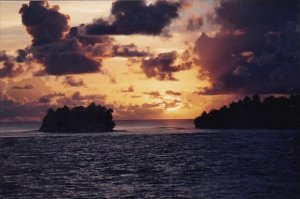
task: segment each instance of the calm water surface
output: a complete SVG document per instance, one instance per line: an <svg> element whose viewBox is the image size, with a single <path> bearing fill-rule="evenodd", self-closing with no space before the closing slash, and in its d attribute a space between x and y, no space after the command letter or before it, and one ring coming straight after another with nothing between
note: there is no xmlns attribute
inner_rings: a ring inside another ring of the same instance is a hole
<svg viewBox="0 0 300 199"><path fill-rule="evenodd" d="M48 134L35 131L39 124L0 124L0 198L202 198L206 199L213 198L300 198L300 132L288 130L198 130L194 129L191 121L187 120L172 121L119 121L115 132L111 133L75 134Z"/></svg>

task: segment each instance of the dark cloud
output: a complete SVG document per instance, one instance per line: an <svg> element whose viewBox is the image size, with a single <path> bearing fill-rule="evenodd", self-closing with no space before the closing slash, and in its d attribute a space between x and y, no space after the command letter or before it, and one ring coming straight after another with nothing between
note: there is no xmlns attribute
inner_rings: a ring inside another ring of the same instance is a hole
<svg viewBox="0 0 300 199"><path fill-rule="evenodd" d="M174 18L178 17L178 11L181 5L179 2L170 1L164 0L159 0L154 3L147 5L144 0L136 1L124 1L120 0L113 3L110 18L114 20L108 21L101 19L95 20L93 24L86 25L86 30L87 34L94 35L120 35L139 34L143 34L158 35L164 32L164 28L168 26Z"/></svg>
<svg viewBox="0 0 300 199"><path fill-rule="evenodd" d="M28 49L19 49L15 52L17 53L16 60L16 62L21 63L22 63L29 60L29 54Z"/></svg>
<svg viewBox="0 0 300 199"><path fill-rule="evenodd" d="M84 54L73 52L75 53L53 53L49 54L45 61L48 61L44 63L46 67L46 73L52 75L60 75L73 74L92 73L99 72L100 63L83 55Z"/></svg>
<svg viewBox="0 0 300 199"><path fill-rule="evenodd" d="M63 84L70 85L68 86L75 87L85 87L85 84L83 80L81 79L75 80L77 79L75 79L71 76L66 76L63 81Z"/></svg>
<svg viewBox="0 0 300 199"><path fill-rule="evenodd" d="M131 44L125 45L114 45L112 48L112 56L127 57L143 57L149 55L149 52L147 51L140 51L138 50L136 45L132 43Z"/></svg>
<svg viewBox="0 0 300 199"><path fill-rule="evenodd" d="M80 48L82 52L93 57L109 57L113 56L112 54L112 50L113 44L115 40L111 37L106 35L95 36L87 35L84 33L83 28L82 26L78 27L72 27L69 32L66 36L66 39L75 39L81 44Z"/></svg>
<svg viewBox="0 0 300 199"><path fill-rule="evenodd" d="M81 51L80 43L76 40L65 40L64 42L48 45L44 45L40 47L35 47L34 52L35 58L41 62L45 66L45 70L46 74L55 75L80 74L85 73L92 73L99 72L101 66L100 62L90 58L83 54Z"/></svg>
<svg viewBox="0 0 300 199"><path fill-rule="evenodd" d="M45 67L45 71L47 74L56 75L76 74L100 72L101 62L97 61L86 56L83 51L84 51L82 44L76 39L72 39L65 39L58 43L48 44L40 46L35 47L33 50L34 57L42 63L43 63Z"/></svg>
<svg viewBox="0 0 300 199"><path fill-rule="evenodd" d="M88 35L84 33L84 25L82 25L78 27L74 27L70 28L70 29L67 35L67 38L77 38L82 44L89 45L94 45L99 43L103 43L108 44L106 43L111 43L115 40L113 38L107 35L103 35L99 36Z"/></svg>
<svg viewBox="0 0 300 199"><path fill-rule="evenodd" d="M192 31L198 30L202 27L203 23L203 18L199 16L193 16L189 18L187 24L187 30Z"/></svg>
<svg viewBox="0 0 300 199"><path fill-rule="evenodd" d="M16 56L7 54L5 50L0 51L0 77L5 78L11 78L16 77L29 70L30 69L30 65L23 65L20 63L27 61L31 60L30 59L28 56L28 52L26 50L20 49L16 51ZM2 64L2 68L1 66Z"/></svg>
<svg viewBox="0 0 300 199"><path fill-rule="evenodd" d="M0 51L0 62L6 61L10 61L20 63L22 63L26 61L30 61L31 59L29 53L29 49L25 48L26 49L19 49L16 51L16 55L8 55L5 50Z"/></svg>
<svg viewBox="0 0 300 199"><path fill-rule="evenodd" d="M60 93L54 92L56 93L51 93L43 96L38 99L38 102L41 103L47 103L47 104L51 102L52 99L58 97L62 97L66 95L64 93Z"/></svg>
<svg viewBox="0 0 300 199"><path fill-rule="evenodd" d="M1 52L0 50L0 59L1 63L3 61L8 61L9 59L9 55L7 55L6 51L2 50Z"/></svg>
<svg viewBox="0 0 300 199"><path fill-rule="evenodd" d="M179 64L175 64L178 55L177 55L176 51L170 51L172 52L162 53L158 54L156 57L152 57L145 59L142 60L141 67L144 72L148 78L155 78L160 81L165 80L177 80L173 75L173 73L181 71L190 69L192 66L192 62L187 62Z"/></svg>
<svg viewBox="0 0 300 199"><path fill-rule="evenodd" d="M199 57L198 63L202 68L202 72L207 72L213 87L204 89L200 93L207 94L248 93L256 93L260 94L267 93L300 93L300 87L299 81L300 77L300 69L299 50L300 42L299 35L300 31L299 18L300 8L299 10L300 0L281 1L259 0L247 1L231 0L221 1L220 5L216 10L216 15L214 22L221 25L221 29L214 37L210 37L205 34L201 35L196 42L194 50Z"/></svg>
<svg viewBox="0 0 300 199"><path fill-rule="evenodd" d="M25 72L25 70L22 66L17 63L13 61L5 61L2 63L2 67L0 67L0 78L10 78L18 76L24 72Z"/></svg>
<svg viewBox="0 0 300 199"><path fill-rule="evenodd" d="M84 54L84 47L77 39L74 38L70 39L64 39L59 42L32 47L32 52L36 60L37 60L45 66L44 70L46 74L55 75L80 74L83 73L92 73L99 72L101 65L101 60L97 61L91 58Z"/></svg>
<svg viewBox="0 0 300 199"><path fill-rule="evenodd" d="M134 92L134 87L135 86L131 85L129 87L125 89L121 89L121 92L127 93L130 92Z"/></svg>
<svg viewBox="0 0 300 199"><path fill-rule="evenodd" d="M162 97L159 91L152 91L150 92L146 92L142 93L145 94L151 97L152 98L161 98Z"/></svg>
<svg viewBox="0 0 300 199"><path fill-rule="evenodd" d="M69 29L70 28L68 24L69 16L63 14L59 12L59 7L57 6L50 7L47 1L31 1L28 5L24 3L19 12L22 16L22 22L26 27L27 32L33 37L31 51L34 59L44 65L44 71L40 71L38 74L62 75L69 74L90 73L99 72L101 67L100 60L97 61L85 55L84 52L83 44L76 38L64 36ZM20 55L24 55L21 52Z"/></svg>
<svg viewBox="0 0 300 199"><path fill-rule="evenodd" d="M65 15L59 12L59 7L57 6L50 7L47 1L30 1L29 5L23 4L19 12L22 16L22 22L26 27L27 31L33 38L32 42L33 46L46 44L49 43L58 42L62 39L64 32L68 31L69 29L68 23L69 17L68 15Z"/></svg>
<svg viewBox="0 0 300 199"><path fill-rule="evenodd" d="M165 94L177 96L180 96L182 94L180 92L176 92L171 90L167 90L165 93Z"/></svg>
<svg viewBox="0 0 300 199"><path fill-rule="evenodd" d="M29 84L26 84L22 86L15 85L17 86L13 86L10 88L15 89L24 90L33 89L34 88L33 85Z"/></svg>

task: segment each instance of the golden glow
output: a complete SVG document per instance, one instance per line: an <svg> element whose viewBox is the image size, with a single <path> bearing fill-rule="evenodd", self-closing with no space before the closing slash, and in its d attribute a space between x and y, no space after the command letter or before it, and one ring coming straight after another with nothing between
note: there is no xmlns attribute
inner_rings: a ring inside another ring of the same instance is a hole
<svg viewBox="0 0 300 199"><path fill-rule="evenodd" d="M158 107L151 109L151 114L146 117L162 119L172 118L193 118L206 108L211 106L213 100L208 97L201 96L194 93L199 87L205 87L209 85L208 80L199 80L197 76L199 68L193 65L192 69L174 73L174 77L179 81L159 81L153 78L148 79L142 71L139 62L128 67L128 60L124 58L113 57L113 58L103 58L102 69L103 73L73 75L74 79L83 79L87 87L71 87L63 84L64 76L54 76L34 77L29 73L24 76L15 78L10 80L0 80L6 83L7 88L16 85L32 84L35 89L29 90L10 90L9 94L18 100L27 98L31 101L36 101L43 95L55 92L62 93L66 96L70 96L77 91L80 91L81 95L106 95L106 103L117 107L138 105L140 108L145 104L161 103ZM185 21L189 15L195 15L199 10L203 13L209 12L213 7L212 3L200 3L197 1L193 1L193 5L181 13L181 18L174 20L170 27L172 30L172 37L148 36L141 35L119 36L114 36L116 44L127 44L134 43L139 49L143 50L147 49L154 54L165 52L169 52L174 50L180 53L191 47L201 32L187 32ZM18 12L23 2L0 1L0 38L1 50L4 49L9 52L13 52L17 49L26 47L30 45L31 39L22 25L20 16ZM70 15L70 26L76 26L83 23L87 24L96 18L109 16L112 1L50 1L51 5L59 4L61 12ZM144 93L153 91L157 91L161 94L161 98L154 98ZM169 90L182 93L178 96L172 96L164 94ZM130 86L133 86L135 92L121 92ZM215 28L205 26L208 32L214 32ZM126 120L126 113L125 116L118 116ZM35 63L36 67L42 67Z"/></svg>

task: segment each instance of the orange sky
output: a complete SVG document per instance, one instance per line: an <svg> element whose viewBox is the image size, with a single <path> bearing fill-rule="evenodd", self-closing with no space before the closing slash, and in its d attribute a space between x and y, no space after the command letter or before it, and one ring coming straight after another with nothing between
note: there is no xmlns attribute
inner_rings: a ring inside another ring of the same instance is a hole
<svg viewBox="0 0 300 199"><path fill-rule="evenodd" d="M212 37L219 31L220 26L210 22L209 17L214 15L214 8L218 5L217 1L186 1L178 11L179 16L174 18L165 28L169 32L169 37L162 34L151 35L145 34L125 34L107 35L113 39L113 45L125 45L134 44L138 51L147 52L149 57L138 57L106 56L100 55L92 58L102 64L100 72L58 75L44 74L40 76L34 75L44 67L41 61L33 60L18 64L26 69L19 75L8 77L4 76L0 78L1 100L14 105L15 110L21 110L26 106L30 109L36 109L35 114L23 114L19 116L13 114L0 118L0 121L27 120L39 120L49 106L55 107L65 105L86 105L93 101L113 108L115 119L147 119L151 118L162 119L173 119L196 118L202 111L220 107L236 98L239 94L215 95L203 95L198 92L211 85L209 78L205 73L200 74L201 68L194 60L195 56L193 50L196 41L202 33ZM32 45L32 35L28 34L25 27L22 23L19 11L24 2L18 1L0 1L0 50L5 50L5 53L14 56L17 49L23 49ZM59 12L70 16L68 23L69 27L92 23L95 18L109 19L113 1L49 1L50 6L59 5ZM141 67L142 60L156 57L162 53L176 52L176 58L173 65L178 66L191 60L192 65L184 69L172 72L173 80L147 76ZM8 105L2 105L3 109L9 111ZM188 28L189 21L193 22L193 27ZM184 56L184 52L188 54L188 61ZM1 61L0 69L5 67ZM148 5L156 1L148 1Z"/></svg>

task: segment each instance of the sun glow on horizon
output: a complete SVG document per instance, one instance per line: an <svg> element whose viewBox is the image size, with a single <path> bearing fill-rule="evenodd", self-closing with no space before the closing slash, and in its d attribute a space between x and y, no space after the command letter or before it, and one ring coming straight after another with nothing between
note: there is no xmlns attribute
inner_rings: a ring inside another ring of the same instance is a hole
<svg viewBox="0 0 300 199"><path fill-rule="evenodd" d="M293 94L299 92L299 67L298 60L299 42L287 38L297 38L299 20L294 3L298 1L272 3L266 0L266 4L257 1L254 7L243 1L196 1L192 0L182 1L146 1L48 1L49 5L35 1L28 2L18 1L0 1L0 107L6 111L0 110L0 121L40 118L49 107L85 105L94 102L114 109L114 117L118 119L175 119L194 118L203 112L223 106L234 100L242 99L245 95L260 94ZM255 8L255 13L249 17L246 11ZM266 9L274 10L277 14L266 12ZM256 19L267 14L263 21ZM284 6L289 12L281 9ZM283 52L280 57L277 52Z"/></svg>

